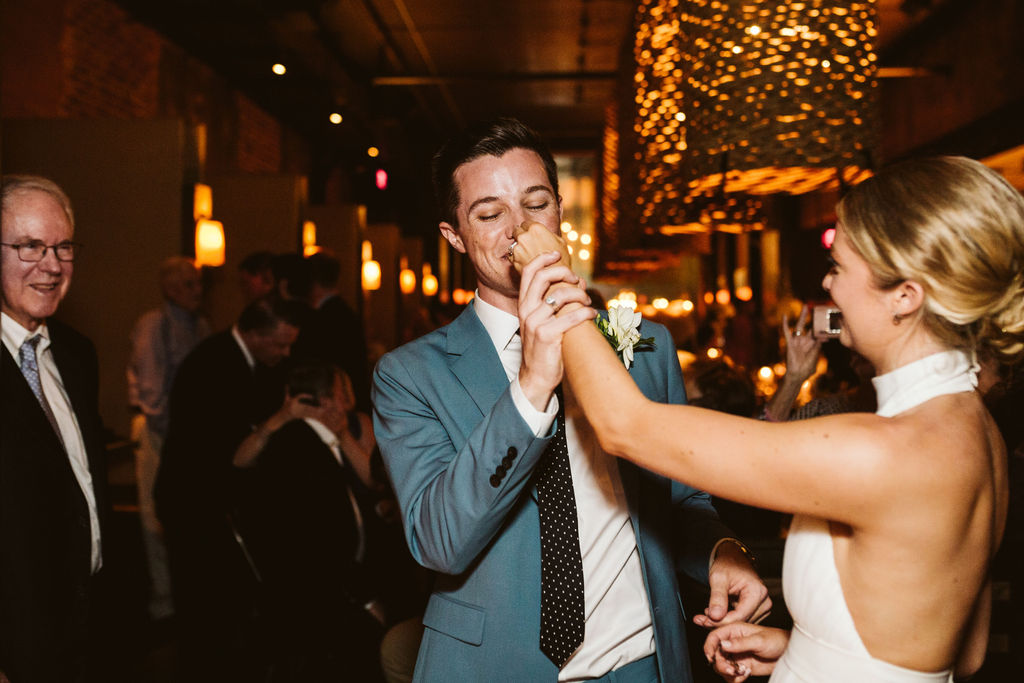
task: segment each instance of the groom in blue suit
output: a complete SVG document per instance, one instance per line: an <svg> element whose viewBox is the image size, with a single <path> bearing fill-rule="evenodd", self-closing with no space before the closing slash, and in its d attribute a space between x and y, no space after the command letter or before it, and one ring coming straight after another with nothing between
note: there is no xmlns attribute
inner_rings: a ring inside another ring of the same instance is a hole
<svg viewBox="0 0 1024 683"><path fill-rule="evenodd" d="M516 120L502 119L451 139L434 158L434 183L444 216L439 228L455 250L467 254L477 274L478 296L453 323L387 354L377 365L374 380L375 431L400 505L408 544L417 561L438 573L423 621L425 630L415 670L416 681L691 681L676 570L711 585L710 607L694 619L703 626L763 617L771 605L765 589L747 559L744 548L719 521L706 493L668 480L604 453L568 391L562 401L555 392L561 381L560 334L579 320L552 315L564 303L587 300L580 288L562 288L559 300L532 311L519 310L519 279L507 257L517 225L535 221L556 232L562 219L555 162L537 134ZM564 409L564 431L578 524L585 634L565 660L541 651L541 538L536 469L558 427ZM673 342L665 327L645 322L640 334L655 337L656 350L638 352L631 373L646 396L657 401L682 403L686 398ZM557 277L573 278L567 269Z"/></svg>

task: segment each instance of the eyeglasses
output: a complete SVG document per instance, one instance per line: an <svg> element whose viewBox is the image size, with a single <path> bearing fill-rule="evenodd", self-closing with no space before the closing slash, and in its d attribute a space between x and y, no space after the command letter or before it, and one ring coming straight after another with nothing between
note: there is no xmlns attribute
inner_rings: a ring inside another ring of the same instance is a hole
<svg viewBox="0 0 1024 683"><path fill-rule="evenodd" d="M83 248L83 244L70 241L66 241L53 245L48 245L38 240L32 240L21 244L0 243L0 245L15 249L20 260L24 262L39 262L44 259L48 250L53 250L58 261L65 262L72 262Z"/></svg>

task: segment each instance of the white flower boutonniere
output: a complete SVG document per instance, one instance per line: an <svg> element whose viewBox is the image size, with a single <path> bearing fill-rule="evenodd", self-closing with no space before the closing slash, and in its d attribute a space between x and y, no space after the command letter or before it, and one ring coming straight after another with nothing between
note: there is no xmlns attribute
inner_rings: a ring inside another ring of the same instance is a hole
<svg viewBox="0 0 1024 683"><path fill-rule="evenodd" d="M619 355L628 370L634 360L634 350L653 350L655 346L654 337L641 338L638 328L643 316L629 307L620 305L609 309L608 320L598 316L596 323L599 329Z"/></svg>

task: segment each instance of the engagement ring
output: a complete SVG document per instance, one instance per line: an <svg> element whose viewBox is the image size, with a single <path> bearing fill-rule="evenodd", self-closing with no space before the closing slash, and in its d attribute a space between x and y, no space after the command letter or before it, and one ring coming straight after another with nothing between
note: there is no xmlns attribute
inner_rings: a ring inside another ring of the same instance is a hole
<svg viewBox="0 0 1024 683"><path fill-rule="evenodd" d="M549 296L544 299L544 302L554 308L556 307L556 301L553 296Z"/></svg>
<svg viewBox="0 0 1024 683"><path fill-rule="evenodd" d="M507 252L507 256L510 261L513 259L513 252L518 242L514 240L509 246Z"/></svg>

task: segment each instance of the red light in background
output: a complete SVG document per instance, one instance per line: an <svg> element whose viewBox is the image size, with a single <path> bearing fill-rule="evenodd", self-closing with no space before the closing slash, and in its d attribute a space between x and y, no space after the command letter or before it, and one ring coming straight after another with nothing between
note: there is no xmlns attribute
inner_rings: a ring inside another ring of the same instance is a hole
<svg viewBox="0 0 1024 683"><path fill-rule="evenodd" d="M827 249L831 249L833 243L835 238L836 232L836 227L826 228L822 233L821 238L821 242L823 246Z"/></svg>
<svg viewBox="0 0 1024 683"><path fill-rule="evenodd" d="M383 169L377 169L375 176L376 187L380 190L385 190L387 187L388 177L387 172Z"/></svg>

